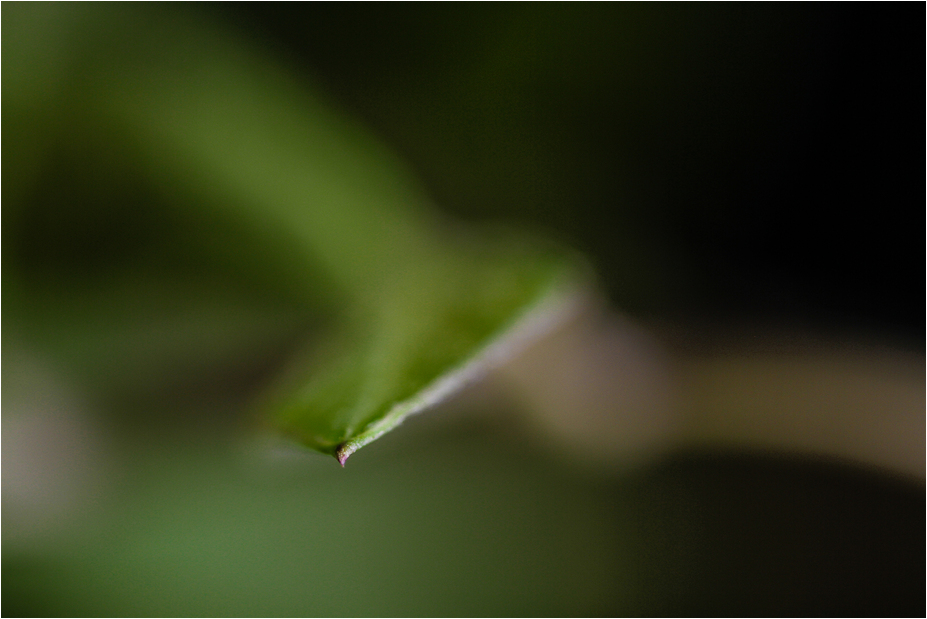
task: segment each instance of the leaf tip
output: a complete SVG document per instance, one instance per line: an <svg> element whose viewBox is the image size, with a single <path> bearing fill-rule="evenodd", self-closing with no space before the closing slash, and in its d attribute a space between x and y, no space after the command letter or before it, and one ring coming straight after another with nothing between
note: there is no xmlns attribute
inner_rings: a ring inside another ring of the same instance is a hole
<svg viewBox="0 0 927 619"><path fill-rule="evenodd" d="M343 443L335 452L335 456L341 466L344 467L346 462L348 458L356 449L356 448L347 443Z"/></svg>

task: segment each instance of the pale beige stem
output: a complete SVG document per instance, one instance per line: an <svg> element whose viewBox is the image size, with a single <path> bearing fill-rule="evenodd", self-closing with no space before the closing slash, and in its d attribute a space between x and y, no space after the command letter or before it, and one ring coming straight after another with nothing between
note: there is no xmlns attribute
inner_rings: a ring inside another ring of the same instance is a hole
<svg viewBox="0 0 927 619"><path fill-rule="evenodd" d="M746 350L732 346L675 353L650 332L607 310L601 302L591 301L569 321L500 370L500 375L555 443L588 461L628 466L658 456L673 446L694 446L746 448L833 457L881 467L919 478L925 477L925 364L923 355L879 347L791 338L788 346L775 346L776 338L764 337L774 345Z"/></svg>

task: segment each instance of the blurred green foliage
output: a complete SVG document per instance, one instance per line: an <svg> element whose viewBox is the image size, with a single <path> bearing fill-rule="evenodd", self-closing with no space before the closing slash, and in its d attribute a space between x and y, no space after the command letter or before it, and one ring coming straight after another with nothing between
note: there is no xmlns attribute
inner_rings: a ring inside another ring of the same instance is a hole
<svg viewBox="0 0 927 619"><path fill-rule="evenodd" d="M254 276L288 262L283 281L296 287L281 291L306 303L308 311L335 308L342 341L324 347L334 357L319 359L289 387L298 395L270 404L268 414L306 446L337 455L340 461L424 405L410 400L446 373L455 370L534 305L566 285L565 260L522 235L499 234L468 240L440 229L424 197L405 169L385 149L272 64L210 26L157 10L123 7L111 11L84 5L35 10L17 5L9 14L10 121L32 127L56 146L36 153L34 165L11 173L10 218L41 238L33 260L68 260L76 253L90 272L109 271L111 260L147 260L146 247L155 243L168 259L177 259L175 227L191 245L200 241L171 211L190 213L204 229L233 225L243 232L256 228L265 234L242 241L231 235L206 247L233 268L256 262L245 274ZM63 39L71 44L48 62L26 67L30 47L45 39ZM33 134L11 139L9 155L19 162ZM141 279L134 265L121 264L122 284L135 286ZM38 215L22 207L23 195L40 195ZM181 274L184 283L200 289L199 272ZM113 285L99 289L99 302L111 304ZM65 35L52 26L58 21L70 22ZM277 237L291 253L280 255ZM57 66L68 63L68 71L56 74Z"/></svg>

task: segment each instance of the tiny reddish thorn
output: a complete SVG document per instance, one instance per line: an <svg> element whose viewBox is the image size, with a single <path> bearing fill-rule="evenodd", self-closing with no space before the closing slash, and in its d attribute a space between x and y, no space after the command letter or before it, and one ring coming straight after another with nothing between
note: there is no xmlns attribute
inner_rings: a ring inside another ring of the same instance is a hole
<svg viewBox="0 0 927 619"><path fill-rule="evenodd" d="M353 453L353 450L349 449L346 444L342 444L337 450L335 454L336 459L343 468L348 457Z"/></svg>

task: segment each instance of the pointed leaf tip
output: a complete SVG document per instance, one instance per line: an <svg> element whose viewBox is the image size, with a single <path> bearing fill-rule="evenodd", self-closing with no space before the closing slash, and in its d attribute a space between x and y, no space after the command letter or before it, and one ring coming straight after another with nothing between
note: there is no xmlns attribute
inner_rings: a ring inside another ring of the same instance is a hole
<svg viewBox="0 0 927 619"><path fill-rule="evenodd" d="M344 467L347 459L355 450L345 443L340 446L334 455L343 468Z"/></svg>

